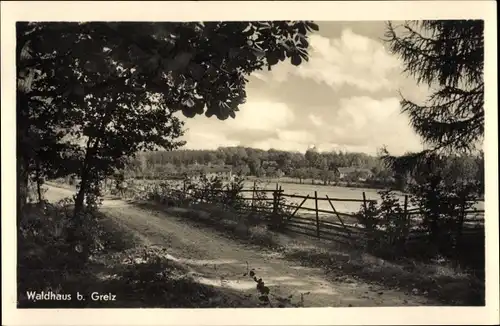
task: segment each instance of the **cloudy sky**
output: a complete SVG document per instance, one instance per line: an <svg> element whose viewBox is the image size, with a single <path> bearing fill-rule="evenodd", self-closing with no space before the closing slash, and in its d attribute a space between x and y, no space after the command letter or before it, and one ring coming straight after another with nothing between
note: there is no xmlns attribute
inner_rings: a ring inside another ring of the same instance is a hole
<svg viewBox="0 0 500 326"><path fill-rule="evenodd" d="M401 73L402 65L398 58L388 53L382 41L385 27L384 22L319 22L320 31L310 35L309 62L296 67L287 62L277 64L272 71L261 71L253 74L247 87L247 102L241 106L236 118L223 121L203 116L185 120L187 130L184 138L187 142L185 149L214 149L220 146L245 146L264 149L271 148L304 152L309 146L314 145L321 151L344 150L374 154L381 146L386 145L390 152L397 155L409 151L422 149L420 139L412 130L407 116L400 113L398 90L407 97L418 100L425 98L425 90L416 86L415 82Z"/></svg>

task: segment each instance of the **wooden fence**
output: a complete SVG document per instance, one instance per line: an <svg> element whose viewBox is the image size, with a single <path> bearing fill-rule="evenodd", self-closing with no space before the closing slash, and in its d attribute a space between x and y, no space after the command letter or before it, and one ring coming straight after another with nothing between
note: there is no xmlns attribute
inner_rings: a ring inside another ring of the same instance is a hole
<svg viewBox="0 0 500 326"><path fill-rule="evenodd" d="M283 227L288 231L318 238L337 241L357 239L369 232L359 222L358 217L353 213L339 212L335 206L335 202L358 202L366 214L370 202L377 204L377 200L368 200L364 191L361 198L332 198L327 195L320 197L316 191L311 195L286 194L277 183L275 189L257 189L255 182L252 189L242 189L239 193L252 194L248 197L240 198L250 202L243 210L265 213L268 217L277 216L284 220ZM422 215L418 209L408 209L408 196L405 195L402 213L410 228L412 220L415 220L415 215ZM464 223L472 222L479 224L484 223L484 218L469 219L468 215L484 215L484 210L464 210L461 217ZM425 235L422 231L412 230L408 238L415 239ZM320 209L317 204L322 201L328 202L331 210ZM301 200L298 205L284 203L283 200L288 198ZM314 208L304 207L307 200L314 201ZM259 202L270 202L263 207L256 204ZM209 190L209 192L227 192L227 190ZM184 194L187 188L183 187ZM463 233L468 233L466 228Z"/></svg>

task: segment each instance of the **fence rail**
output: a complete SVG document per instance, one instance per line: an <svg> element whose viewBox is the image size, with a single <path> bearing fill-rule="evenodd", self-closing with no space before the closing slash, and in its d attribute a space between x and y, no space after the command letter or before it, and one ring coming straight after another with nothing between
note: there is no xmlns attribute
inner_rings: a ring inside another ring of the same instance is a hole
<svg viewBox="0 0 500 326"><path fill-rule="evenodd" d="M368 203L377 203L377 200L367 199L364 191L361 198L331 198L327 195L319 197L317 191L309 195L286 194L277 183L275 189L257 189L255 182L252 189L238 189L236 193L251 193L251 197L239 197L239 199L250 202L239 210L262 213L268 216L279 216L285 220L284 227L288 231L324 239L340 241L351 240L365 236L368 232L385 233L382 229L369 230L361 225L358 215L353 213L340 212L335 208L335 203L342 202L358 202L366 215L368 211ZM410 232L408 239L415 239L426 235L422 232L411 228L417 220L415 216L424 214L417 208L408 208L408 198L406 194L402 208L402 215L407 221ZM479 219L477 215L484 215L484 210L469 209L461 211L463 224L472 222L481 225L484 221L484 217ZM215 189L205 189L206 197L213 197L217 193L224 193L235 194L235 190ZM203 189L188 188L184 187L180 191L186 199L190 191L203 192ZM282 201L287 198L302 199L299 204L290 204ZM328 201L331 210L324 209L317 206L320 201ZM306 201L314 201L314 207L303 207ZM465 227L461 234L474 232ZM300 212L308 212L310 217L300 216ZM260 202L269 203L263 207L256 204ZM467 217L475 214L474 218ZM271 197L266 196L271 193Z"/></svg>
<svg viewBox="0 0 500 326"><path fill-rule="evenodd" d="M362 199L340 198L330 198L327 196L325 197L321 197L315 198L315 200L320 201L332 201L351 202L358 202L362 203L365 201ZM308 196L299 195L291 194L283 194L280 196L282 196L286 198L302 198L300 199L311 198ZM366 202L372 202L376 203L378 201L374 200L366 200Z"/></svg>

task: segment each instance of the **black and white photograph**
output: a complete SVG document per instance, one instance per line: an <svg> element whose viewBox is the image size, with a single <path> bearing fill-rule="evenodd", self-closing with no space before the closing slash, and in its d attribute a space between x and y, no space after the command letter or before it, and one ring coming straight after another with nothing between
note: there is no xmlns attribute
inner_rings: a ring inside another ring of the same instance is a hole
<svg viewBox="0 0 500 326"><path fill-rule="evenodd" d="M247 19L240 13L237 19L172 19L116 19L15 19L15 42L9 50L15 58L11 79L15 81L15 107L7 108L2 97L2 129L11 129L10 172L13 185L2 184L2 206L10 204L12 215L1 214L17 228L1 229L15 239L8 250L16 253L15 296L9 300L20 311L110 308L127 309L143 308L188 309L262 308L266 311L308 311L301 308L378 308L433 307L486 307L488 292L499 287L486 281L491 255L496 255L492 278L498 277L498 227L498 209L491 211L485 200L498 201L485 189L498 186L498 163L486 164L485 157L495 163L498 144L486 146L485 135L497 142L496 118L486 131L486 116L498 108L485 102L485 92L498 89L485 82L486 50L497 44L485 41L486 20L478 17L402 19L342 19L338 12L333 19L296 19L297 13L289 19ZM493 234L497 246L486 253L486 241ZM4 111L12 111L11 125L4 125ZM14 202L4 200L4 191L10 191ZM4 90L4 63L2 58L2 95ZM93 11L101 10L95 1Z"/></svg>

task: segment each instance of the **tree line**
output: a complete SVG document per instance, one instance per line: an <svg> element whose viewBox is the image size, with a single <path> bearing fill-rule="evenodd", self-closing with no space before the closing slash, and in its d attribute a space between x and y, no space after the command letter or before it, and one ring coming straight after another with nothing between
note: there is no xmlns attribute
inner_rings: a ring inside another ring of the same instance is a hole
<svg viewBox="0 0 500 326"><path fill-rule="evenodd" d="M314 179L327 184L341 179L337 168L353 168L350 173L342 177L342 181L353 182L363 182L368 185L375 185L395 188L403 190L411 178L418 179L418 175L413 176L403 173L399 173L383 159L381 150L379 155L371 155L364 153L337 151L319 152L313 148L308 150L304 153L272 149L266 150L240 146L233 147L221 147L215 150L188 150L184 149L169 151L152 151L139 153L127 163L123 173L128 177L135 178L160 179L168 179L187 174L192 175L202 172L207 173L211 171L210 167L218 167L229 166L234 174L264 178L273 178L283 176L295 178L301 183L306 179ZM481 152L479 155L449 155L444 158L440 166L449 173L449 178L464 178L468 180L484 180L484 156Z"/></svg>
<svg viewBox="0 0 500 326"><path fill-rule="evenodd" d="M139 153L128 165L132 168L145 173L152 169L168 165L172 168L179 168L197 164L217 166L229 165L237 170L241 169L251 175L264 176L274 168L288 175L298 168L314 168L332 170L337 167L356 167L370 169L382 168L382 163L379 158L362 153L336 152L319 153L312 148L304 153L272 149L264 150L240 146L235 147L221 147L215 150L190 150L156 151Z"/></svg>

